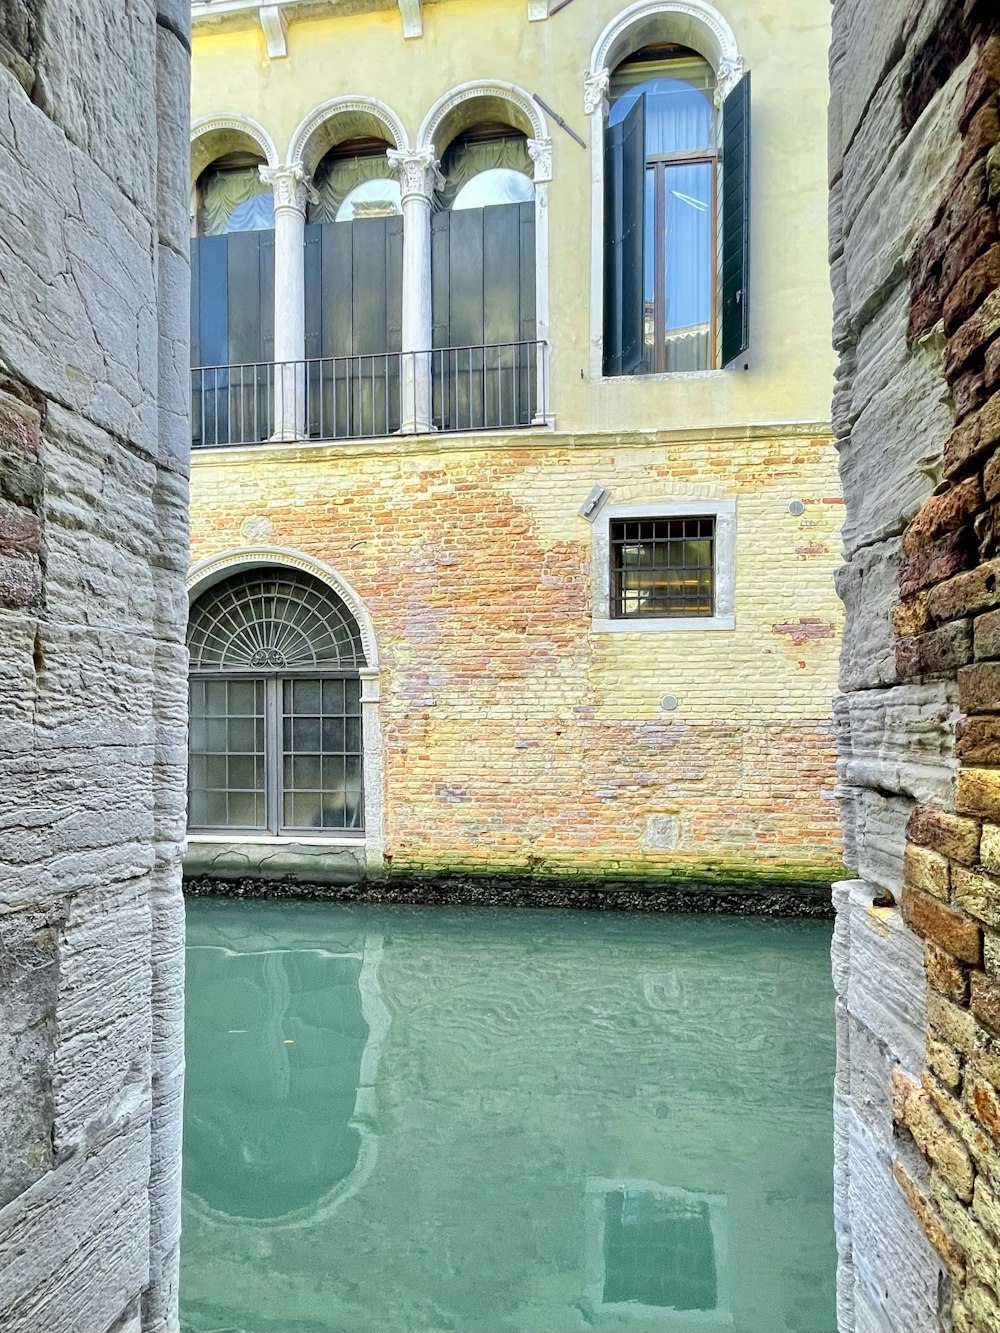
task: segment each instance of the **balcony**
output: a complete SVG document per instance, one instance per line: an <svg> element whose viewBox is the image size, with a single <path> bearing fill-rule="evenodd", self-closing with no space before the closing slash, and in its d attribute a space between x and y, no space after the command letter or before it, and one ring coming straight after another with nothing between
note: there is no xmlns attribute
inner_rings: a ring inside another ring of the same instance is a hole
<svg viewBox="0 0 1000 1333"><path fill-rule="evenodd" d="M199 367L192 370L192 445L195 449L250 445L272 441L363 439L400 433L455 432L524 428L544 423L546 344L537 340L475 346L439 348L423 352L369 354L288 362Z"/></svg>

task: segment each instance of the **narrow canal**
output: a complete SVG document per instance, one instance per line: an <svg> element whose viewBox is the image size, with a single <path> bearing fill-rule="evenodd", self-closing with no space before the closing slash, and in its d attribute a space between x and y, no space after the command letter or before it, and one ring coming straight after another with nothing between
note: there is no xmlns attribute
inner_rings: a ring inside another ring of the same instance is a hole
<svg viewBox="0 0 1000 1333"><path fill-rule="evenodd" d="M835 1328L832 1205L833 1001L827 923L730 918L232 902L189 901L182 1318L188 1333L233 1329L246 1333L568 1333L572 1330L635 1333L827 1333Z"/></svg>

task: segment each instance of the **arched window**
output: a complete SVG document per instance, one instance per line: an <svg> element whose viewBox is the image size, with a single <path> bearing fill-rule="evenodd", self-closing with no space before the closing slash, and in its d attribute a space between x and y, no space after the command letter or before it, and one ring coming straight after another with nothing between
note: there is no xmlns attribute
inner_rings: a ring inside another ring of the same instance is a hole
<svg viewBox="0 0 1000 1333"><path fill-rule="evenodd" d="M362 748L360 669L366 665L359 627L338 594L311 576L287 569L265 568L240 572L213 586L194 603L189 624L190 715L189 822L192 829L282 833L363 831Z"/></svg>
<svg viewBox="0 0 1000 1333"><path fill-rule="evenodd" d="M401 214L400 187L388 162L387 150L391 145L378 136L354 137L337 143L327 151L316 167L312 183L314 192L307 209L307 221L311 224L351 221L357 218L376 217Z"/></svg>
<svg viewBox="0 0 1000 1333"><path fill-rule="evenodd" d="M536 413L537 395L534 168L524 131L508 123L483 119L463 127L448 143L441 157L441 177L432 224L433 311L433 413L436 424L445 429L469 429L528 424Z"/></svg>
<svg viewBox="0 0 1000 1333"><path fill-rule="evenodd" d="M264 159L247 147L219 154L198 176L196 190L196 235L191 242L191 274L192 442L196 447L258 442L269 437L273 431L274 283L274 206L272 188L259 175Z"/></svg>
<svg viewBox="0 0 1000 1333"><path fill-rule="evenodd" d="M313 176L314 195L308 206L305 234L305 343L307 363L307 431L316 438L337 438L393 433L400 425L399 356L401 346L403 230L400 187L387 158L388 141L368 133L336 141L321 157ZM327 136L356 123L352 117L325 122Z"/></svg>
<svg viewBox="0 0 1000 1333"><path fill-rule="evenodd" d="M689 47L662 41L637 48L620 60L610 74L605 148L604 374L614 375L707 370L729 363L748 346L749 162L749 75L744 76L719 107L717 74L707 59Z"/></svg>
<svg viewBox="0 0 1000 1333"><path fill-rule="evenodd" d="M713 72L707 61L694 53L679 48L645 49L626 59L611 76L609 133L641 136L644 167L642 189L643 264L642 275L642 338L640 372L709 370L715 362L715 256L716 142Z"/></svg>

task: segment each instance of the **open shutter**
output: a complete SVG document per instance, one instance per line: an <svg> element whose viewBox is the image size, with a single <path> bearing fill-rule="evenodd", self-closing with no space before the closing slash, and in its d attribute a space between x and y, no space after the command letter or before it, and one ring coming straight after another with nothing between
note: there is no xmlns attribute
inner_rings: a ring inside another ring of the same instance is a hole
<svg viewBox="0 0 1000 1333"><path fill-rule="evenodd" d="M727 366L747 350L749 344L750 165L750 74L747 73L725 99L723 110L722 145L723 198L722 203L722 365Z"/></svg>
<svg viewBox="0 0 1000 1333"><path fill-rule="evenodd" d="M643 358L643 340L645 133L645 100L643 96L619 123L608 126L605 151L605 213L604 374L609 375L632 374Z"/></svg>

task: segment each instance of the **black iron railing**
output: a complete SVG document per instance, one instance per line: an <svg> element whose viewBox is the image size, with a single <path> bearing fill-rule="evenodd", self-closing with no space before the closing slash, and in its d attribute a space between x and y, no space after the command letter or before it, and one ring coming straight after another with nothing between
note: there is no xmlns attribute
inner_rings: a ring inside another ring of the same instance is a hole
<svg viewBox="0 0 1000 1333"><path fill-rule="evenodd" d="M192 370L192 444L197 448L244 445L273 440L331 440L434 431L466 432L475 430L526 427L540 422L545 398L546 344L534 341L433 349L427 352L366 354L288 362L199 367Z"/></svg>

